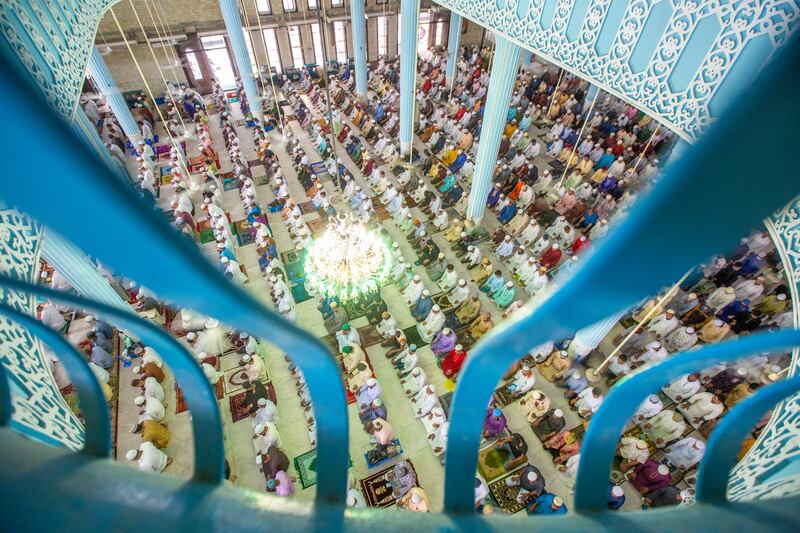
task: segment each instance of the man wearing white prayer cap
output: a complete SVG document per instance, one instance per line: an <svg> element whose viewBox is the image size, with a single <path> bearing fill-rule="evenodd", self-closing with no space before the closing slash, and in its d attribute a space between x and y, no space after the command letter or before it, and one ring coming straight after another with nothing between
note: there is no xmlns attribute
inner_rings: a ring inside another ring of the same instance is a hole
<svg viewBox="0 0 800 533"><path fill-rule="evenodd" d="M144 472L161 473L168 465L172 463L172 459L150 442L141 442L138 450L132 449L127 452L126 457L127 461L137 461L138 468Z"/></svg>

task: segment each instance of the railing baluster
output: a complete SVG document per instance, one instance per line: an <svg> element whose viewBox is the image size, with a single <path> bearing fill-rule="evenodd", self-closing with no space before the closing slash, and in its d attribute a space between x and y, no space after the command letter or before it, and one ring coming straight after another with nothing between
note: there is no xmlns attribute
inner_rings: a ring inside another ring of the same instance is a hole
<svg viewBox="0 0 800 533"><path fill-rule="evenodd" d="M160 327L129 312L67 293L9 278L0 277L0 287L27 292L108 318L119 328L130 332L156 351L175 375L176 381L181 384L185 399L192 415L191 420L193 432L195 462L193 480L215 484L221 483L224 472L224 456L221 420L215 393L202 370L192 355L176 340Z"/></svg>
<svg viewBox="0 0 800 533"><path fill-rule="evenodd" d="M674 355L665 361L639 372L614 386L598 411L592 418L583 441L575 492L575 511L582 513L608 512L607 503L608 478L617 443L625 426L641 403L646 397L680 376L707 368L719 363L733 361L759 353L789 350L800 344L800 330L783 330L772 333L759 333Z"/></svg>
<svg viewBox="0 0 800 533"><path fill-rule="evenodd" d="M724 116L686 156L670 165L651 192L632 206L624 222L617 227L569 273L573 276L535 309L530 304L487 334L475 347L463 370L453 399L445 481L445 509L449 512L473 512L472 477L477 464L477 453L484 410L494 388L506 370L533 347L548 340L567 338L577 330L601 319L678 279L686 270L720 251L732 246L773 210L785 205L797 192L797 187L789 187L782 177L794 163L794 140L789 136L769 136L769 141L758 144L763 164L757 170L759 179L754 179L751 160L754 138L767 127L776 131L792 131L800 121L800 109L793 104L800 81L800 40L796 37L736 102L737 113ZM700 226L692 213L702 213L704 222ZM763 106L765 99L776 105ZM676 254L677 238L681 249Z"/></svg>
<svg viewBox="0 0 800 533"><path fill-rule="evenodd" d="M800 391L800 377L794 377L762 388L732 408L716 426L710 438L698 472L695 501L706 503L717 503L726 501L728 482L731 471L738 461L737 457L744 440L765 413L779 402Z"/></svg>
<svg viewBox="0 0 800 533"><path fill-rule="evenodd" d="M31 316L0 303L0 314L28 329L32 334L38 336L61 360L78 394L81 410L85 421L84 444L82 453L99 457L109 457L111 449L111 426L108 408L101 388L93 372L81 354L64 338L56 331Z"/></svg>

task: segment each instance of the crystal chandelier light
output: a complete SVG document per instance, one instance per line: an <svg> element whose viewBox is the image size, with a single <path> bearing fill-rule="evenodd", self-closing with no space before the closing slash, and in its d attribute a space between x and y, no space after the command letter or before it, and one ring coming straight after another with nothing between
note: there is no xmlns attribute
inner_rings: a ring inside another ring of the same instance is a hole
<svg viewBox="0 0 800 533"><path fill-rule="evenodd" d="M309 246L305 263L306 280L311 289L327 297L337 297L343 301L357 299L366 294L372 293L378 290L382 281L388 277L391 267L391 256L389 248L376 232L368 230L362 223L349 214L342 214L331 220L325 232Z"/></svg>

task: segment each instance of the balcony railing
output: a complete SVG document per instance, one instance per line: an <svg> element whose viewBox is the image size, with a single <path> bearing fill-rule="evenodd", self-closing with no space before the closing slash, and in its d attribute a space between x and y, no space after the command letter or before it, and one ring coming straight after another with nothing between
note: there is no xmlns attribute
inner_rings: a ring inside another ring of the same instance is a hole
<svg viewBox="0 0 800 533"><path fill-rule="evenodd" d="M307 380L318 420L318 489L315 503L294 502L240 490L222 483L223 455L220 419L213 391L191 356L163 330L125 311L6 277L0 283L5 290L24 291L94 313L135 334L159 352L182 384L193 417L195 472L190 481L142 473L109 460L108 418L90 372L58 335L12 308L0 307L0 314L27 328L57 351L74 378L86 419L86 445L80 454L31 442L6 427L0 428L0 453L3 459L0 507L6 528L17 529L274 529L477 528L503 528L518 523L504 517L478 517L473 514L473 485L482 416L488 399L505 370L533 346L554 338L563 338L651 294L715 252L735 244L742 235L798 193L798 183L786 180L794 172L800 109L795 105L800 79L800 48L796 38L693 148L668 168L651 193L633 206L627 219L561 281L561 289L537 307L526 307L479 342L467 362L454 397L445 470L445 513L430 515L344 510L348 454L346 405L335 361L321 342L283 319L229 282L107 169L38 96L38 91L5 55L0 67L10 77L0 87L7 126L0 131L1 146L14 147L19 138L46 138L46 148L37 154L35 179L2 179L0 197L58 232L115 270L140 282L168 301L214 317L235 328L264 339L290 353ZM716 528L797 530L798 522L793 505L799 498L743 503L726 502L724 489L743 430L781 399L798 391L800 379L794 378L763 388L729 412L714 433L700 471L696 505L644 513L611 514L606 511L607 477L615 445L626 421L646 395L680 374L765 351L784 350L800 345L800 330L759 334L681 354L614 387L587 429L577 481L574 512L565 517L545 519L541 526L564 530ZM31 153L7 148L4 160L7 177L29 170ZM0 378L0 424L7 426L12 411L8 382ZM753 171L752 150L759 151L759 167ZM686 213L704 213L702 226Z"/></svg>

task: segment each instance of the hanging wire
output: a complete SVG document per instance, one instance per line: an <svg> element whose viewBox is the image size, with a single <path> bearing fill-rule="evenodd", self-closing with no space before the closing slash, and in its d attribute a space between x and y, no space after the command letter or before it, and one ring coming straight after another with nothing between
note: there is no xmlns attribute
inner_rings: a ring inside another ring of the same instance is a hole
<svg viewBox="0 0 800 533"><path fill-rule="evenodd" d="M325 30L326 24L330 23L326 11L323 0L320 0L321 4L317 12L318 20L324 43L323 50L323 77L325 84L327 106L327 110L332 150L336 167L335 171L336 175L335 177L338 189L341 190L339 171L339 157L336 145L336 140L333 129L332 105L329 84L329 77L327 71L327 62L328 64L327 49L328 41L326 37L327 33ZM323 24L323 20L327 23Z"/></svg>
<svg viewBox="0 0 800 533"><path fill-rule="evenodd" d="M157 113L163 124L167 125L159 107L155 103L155 96L148 83L127 39L125 38L125 34L113 10L110 6L109 10L119 31L122 36L126 46L143 83L146 91L149 97L153 102ZM174 138L168 127L164 127L173 147L175 148L186 179L190 179L190 173L182 152L178 144Z"/></svg>
<svg viewBox="0 0 800 533"><path fill-rule="evenodd" d="M563 183L575 155L575 153L582 137L587 124L589 123L589 117L593 110L599 95L600 91L599 88L595 93L589 108L585 114L583 123L582 125L576 141L573 146L570 156L565 165L564 171L560 180L559 184Z"/></svg>
<svg viewBox="0 0 800 533"><path fill-rule="evenodd" d="M187 128L182 116L179 108L175 100L169 85L163 72L153 49L150 43L149 37L145 31L137 10L132 0L128 0L132 9L140 29L144 35L145 41L162 80L167 93L167 95L176 109L178 118L184 131L184 137L189 138L192 134ZM165 122L165 129L169 132L169 125Z"/></svg>
<svg viewBox="0 0 800 533"><path fill-rule="evenodd" d="M261 20L261 15L258 11L256 0L253 0L253 5L256 10L257 19L262 43L267 61L268 74L275 102L275 108L278 114L282 134L285 135L285 127L283 115L273 77L272 68L263 27Z"/></svg>
<svg viewBox="0 0 800 533"><path fill-rule="evenodd" d="M259 90L259 95L262 102L263 102L263 94L262 92L266 86L261 67L258 60L253 43L252 36L252 32L246 7L243 0L239 0L239 4L242 10L241 15L244 19L247 32L247 42L250 44L259 79L261 80L261 90ZM260 104L262 108L262 114L263 112L263 103Z"/></svg>
<svg viewBox="0 0 800 533"><path fill-rule="evenodd" d="M661 124L659 123L654 131L651 135L641 153L638 158L636 163L633 169L634 174L635 173L640 163L647 151L651 144L653 139L659 131Z"/></svg>
<svg viewBox="0 0 800 533"><path fill-rule="evenodd" d="M165 45L168 35L165 27L162 28L163 32L159 30L159 26L156 22L149 4L149 0L143 0L145 6L147 10L152 23L159 39L162 43L162 48L164 52L164 56L168 63L173 74L176 84L180 87L180 82L175 67L175 62L172 58L169 50L173 47ZM177 51L175 53L179 63L177 56Z"/></svg>

